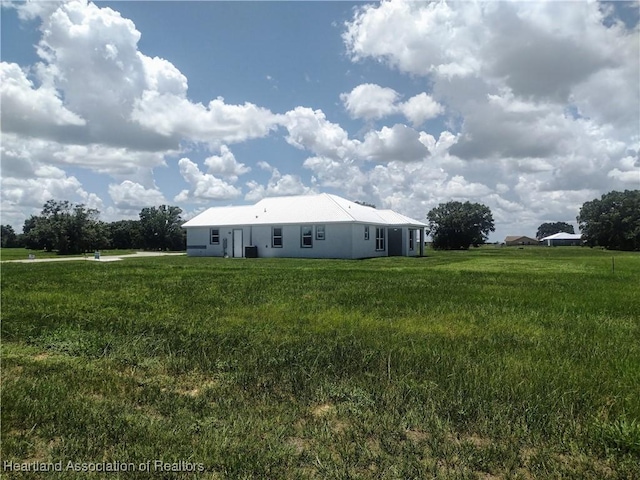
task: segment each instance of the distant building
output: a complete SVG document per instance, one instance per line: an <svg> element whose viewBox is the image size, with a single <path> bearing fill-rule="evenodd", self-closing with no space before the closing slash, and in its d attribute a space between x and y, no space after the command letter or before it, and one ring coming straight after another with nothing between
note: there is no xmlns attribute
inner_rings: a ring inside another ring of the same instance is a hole
<svg viewBox="0 0 640 480"><path fill-rule="evenodd" d="M582 239L581 234L573 234L564 232L560 232L555 234L545 237L541 239L541 243L547 246L578 246L582 245Z"/></svg>
<svg viewBox="0 0 640 480"><path fill-rule="evenodd" d="M519 235L521 236L507 236L505 239L505 245L510 246L535 245L539 245L541 243L537 239L526 236Z"/></svg>

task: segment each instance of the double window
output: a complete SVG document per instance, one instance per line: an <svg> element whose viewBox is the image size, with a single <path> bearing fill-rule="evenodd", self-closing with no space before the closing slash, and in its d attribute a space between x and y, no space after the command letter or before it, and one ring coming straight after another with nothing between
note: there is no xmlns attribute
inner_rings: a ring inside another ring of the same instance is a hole
<svg viewBox="0 0 640 480"><path fill-rule="evenodd" d="M310 225L308 226L300 226L300 245L304 248L313 248L314 227ZM272 248L283 248L283 227L279 226L274 226L272 229ZM325 240L326 236L325 227L324 225L315 226L315 236L316 240Z"/></svg>
<svg viewBox="0 0 640 480"><path fill-rule="evenodd" d="M383 228L376 227L376 251L384 251L385 249L385 229Z"/></svg>
<svg viewBox="0 0 640 480"><path fill-rule="evenodd" d="M282 248L283 244L283 231L282 227L272 227L272 247L275 248Z"/></svg>
<svg viewBox="0 0 640 480"><path fill-rule="evenodd" d="M214 245L218 245L220 242L220 230L216 228L212 228L210 231L210 244Z"/></svg>

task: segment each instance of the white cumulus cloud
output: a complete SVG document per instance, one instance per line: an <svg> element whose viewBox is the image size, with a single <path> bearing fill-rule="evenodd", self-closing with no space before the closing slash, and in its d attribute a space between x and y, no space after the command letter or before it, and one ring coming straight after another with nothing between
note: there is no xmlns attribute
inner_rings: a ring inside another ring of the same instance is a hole
<svg viewBox="0 0 640 480"><path fill-rule="evenodd" d="M396 103L400 96L395 90L368 83L359 85L350 92L341 94L340 98L349 114L354 118L375 119L379 119L397 112L397 107Z"/></svg>
<svg viewBox="0 0 640 480"><path fill-rule="evenodd" d="M175 197L174 201L179 202L189 202L199 203L214 200L226 200L236 198L242 193L239 189L219 178L211 174L206 174L201 172L197 164L186 158L181 158L178 163L181 174L185 181L189 184L190 188L182 191Z"/></svg>
<svg viewBox="0 0 640 480"><path fill-rule="evenodd" d="M419 126L427 120L436 117L444 112L444 107L433 99L430 95L424 92L410 98L404 102L400 102L401 95L393 89L368 83L359 85L348 93L342 93L340 97L346 110L352 118L361 118L367 120L380 119L390 115L401 114L415 126Z"/></svg>
<svg viewBox="0 0 640 480"><path fill-rule="evenodd" d="M259 183L253 180L246 183L249 190L245 196L245 200L255 202L265 197L276 196L298 195L314 193L312 188L306 186L299 176L290 174L286 174L282 175L277 168L273 168L271 177L266 186Z"/></svg>
<svg viewBox="0 0 640 480"><path fill-rule="evenodd" d="M398 105L399 109L407 119L415 126L423 124L426 120L434 118L443 113L444 113L444 107L433 99L431 96L423 92Z"/></svg>
<svg viewBox="0 0 640 480"><path fill-rule="evenodd" d="M208 168L208 173L225 177L227 177L230 181L235 182L239 176L243 175L251 171L251 168L242 163L238 163L234 155L226 145L222 145L220 149L220 156L213 155L205 159L204 163Z"/></svg>
<svg viewBox="0 0 640 480"><path fill-rule="evenodd" d="M451 197L485 199L502 222L519 225L532 231L541 218L572 222L581 204L615 188L638 188L639 167L635 160L640 131L640 91L637 86L640 75L640 47L637 21L633 27L613 18L613 8L598 2L411 2L392 0L358 7L342 36L348 54L354 63L377 62L432 87L427 96L447 113L447 136L420 133L422 142L429 148L428 166L446 172L444 179L423 179L426 197L415 190L395 164L394 185L399 185L414 198L425 198L428 206ZM421 120L418 109L412 113L411 100L405 102L405 115L416 126ZM376 166L377 181L382 183L392 170ZM397 194L378 188L380 195L398 200ZM405 164L403 171L415 165Z"/></svg>
<svg viewBox="0 0 640 480"><path fill-rule="evenodd" d="M156 188L145 188L142 184L126 180L118 184L110 184L108 188L108 192L116 208L125 211L139 211L146 207L158 206L168 203L161 192Z"/></svg>
<svg viewBox="0 0 640 480"><path fill-rule="evenodd" d="M320 110L315 110L305 107L298 107L285 114L283 124L289 131L285 141L297 148L310 150L316 154L342 158L348 157L354 149L354 142L348 138L348 133L339 125L328 121L324 113Z"/></svg>
<svg viewBox="0 0 640 480"><path fill-rule="evenodd" d="M1 114L3 131L20 133L29 136L32 132L41 130L44 136L50 136L62 130L58 127L71 126L82 126L86 124L85 120L75 113L66 108L55 89L44 85L36 87L19 65L12 63L0 62L0 100L2 105Z"/></svg>
<svg viewBox="0 0 640 480"><path fill-rule="evenodd" d="M421 141L419 132L405 125L397 124L392 127L384 127L378 131L371 131L366 134L363 143L359 146L358 151L359 156L370 161L374 161L382 163L392 161L400 161L409 162L422 160L429 155L429 150Z"/></svg>

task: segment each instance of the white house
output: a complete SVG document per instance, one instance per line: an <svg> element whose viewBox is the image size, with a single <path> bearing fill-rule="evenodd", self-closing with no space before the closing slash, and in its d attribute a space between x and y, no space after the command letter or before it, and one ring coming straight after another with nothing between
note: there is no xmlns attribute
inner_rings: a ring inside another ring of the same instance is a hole
<svg viewBox="0 0 640 480"><path fill-rule="evenodd" d="M182 225L187 231L187 255L192 256L339 258L351 259L386 256L414 256L423 254L425 224L390 210L381 210L355 203L335 195L326 194L266 198L253 205L210 208Z"/></svg>
<svg viewBox="0 0 640 480"><path fill-rule="evenodd" d="M539 241L548 246L580 246L582 243L581 234L575 234L560 232L543 238Z"/></svg>

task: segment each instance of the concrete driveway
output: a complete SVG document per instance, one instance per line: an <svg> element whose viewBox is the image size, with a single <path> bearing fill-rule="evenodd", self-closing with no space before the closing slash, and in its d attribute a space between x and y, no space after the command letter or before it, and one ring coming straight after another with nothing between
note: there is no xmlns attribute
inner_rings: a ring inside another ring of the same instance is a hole
<svg viewBox="0 0 640 480"><path fill-rule="evenodd" d="M16 263L26 263L49 262L72 261L82 261L105 262L119 261L128 258L141 258L163 256L174 256L187 255L183 252L137 252L132 254L114 255L100 255L100 259L95 259L93 254L88 254L84 256L63 257L57 258L44 258L38 259L37 256L33 259L9 260L4 261L1 263L7 263L11 262Z"/></svg>

